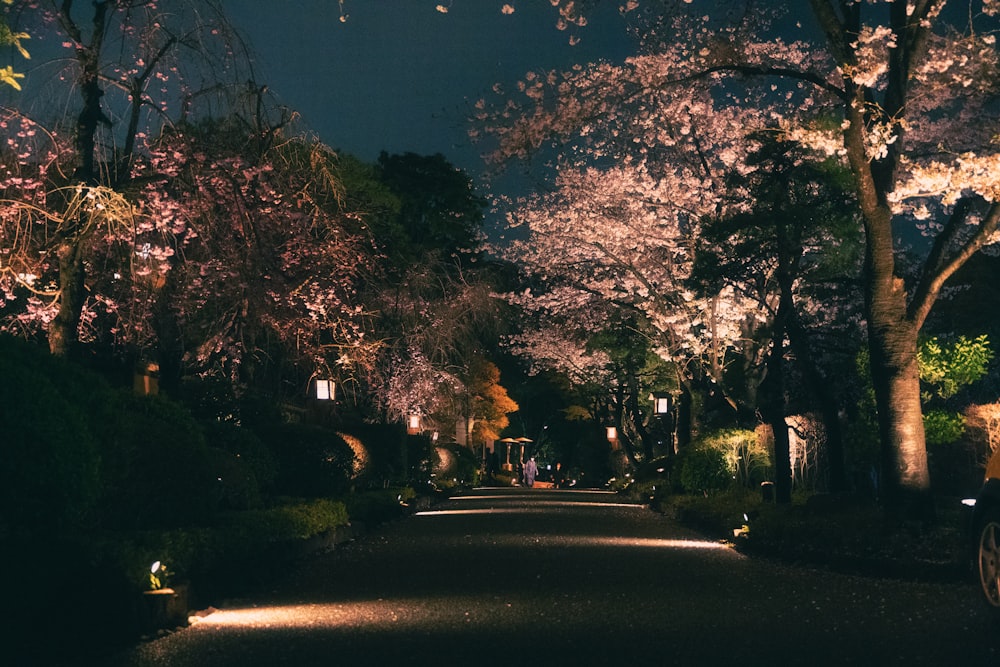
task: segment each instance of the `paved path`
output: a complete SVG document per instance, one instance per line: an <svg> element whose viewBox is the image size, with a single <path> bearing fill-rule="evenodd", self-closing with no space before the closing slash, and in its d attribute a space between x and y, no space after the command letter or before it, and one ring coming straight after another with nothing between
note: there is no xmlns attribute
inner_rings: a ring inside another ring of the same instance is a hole
<svg viewBox="0 0 1000 667"><path fill-rule="evenodd" d="M1000 632L979 606L972 585L934 585L846 576L748 559L640 507L621 504L616 496L602 493L519 489L482 489L394 523L347 546L303 564L262 595L231 602L196 625L128 652L111 663L117 667L242 665L594 665L1000 665Z"/></svg>

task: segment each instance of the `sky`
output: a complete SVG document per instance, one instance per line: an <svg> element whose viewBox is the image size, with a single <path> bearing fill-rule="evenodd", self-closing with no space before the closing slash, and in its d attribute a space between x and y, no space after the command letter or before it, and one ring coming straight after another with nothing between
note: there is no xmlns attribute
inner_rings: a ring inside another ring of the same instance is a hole
<svg viewBox="0 0 1000 667"><path fill-rule="evenodd" d="M565 68L575 63L603 59L620 60L627 55L629 43L624 22L617 12L617 2L603 3L607 8L591 16L588 26L573 30L580 41L570 46L571 32L555 29L557 15L548 0L343 0L347 21L341 22L337 0L224 0L231 20L251 43L261 83L266 83L281 103L300 113L304 122L326 145L373 162L381 152L440 153L477 180L483 168L479 148L468 143L466 117L468 106L487 93L495 83L513 83L530 69ZM436 10L437 3L452 4L446 14ZM500 11L506 3L516 8L511 15Z"/></svg>

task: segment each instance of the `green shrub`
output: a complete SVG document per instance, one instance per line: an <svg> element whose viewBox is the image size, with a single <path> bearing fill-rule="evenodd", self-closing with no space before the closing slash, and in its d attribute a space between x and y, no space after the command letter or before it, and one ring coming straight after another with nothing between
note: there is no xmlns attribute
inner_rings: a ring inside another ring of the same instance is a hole
<svg viewBox="0 0 1000 667"><path fill-rule="evenodd" d="M0 400L5 416L0 444L0 535L6 530L36 532L57 531L80 527L93 520L99 494L99 459L96 438L91 428L87 412L90 400L106 395L107 387L100 379L58 359L48 358L47 353L23 342L4 338L0 344Z"/></svg>
<svg viewBox="0 0 1000 667"><path fill-rule="evenodd" d="M279 466L274 486L277 493L287 496L313 498L338 497L348 493L353 475L354 452L340 436L324 428L301 424L279 424L270 426L258 433Z"/></svg>
<svg viewBox="0 0 1000 667"><path fill-rule="evenodd" d="M702 495L673 495L657 497L658 506L661 511L687 525L695 527L709 535L717 538L732 539L734 530L746 524L745 514L750 513L755 514L762 506L760 494L738 488L706 497ZM750 528L752 533L757 523L753 523Z"/></svg>
<svg viewBox="0 0 1000 667"><path fill-rule="evenodd" d="M766 447L760 441L754 431L742 429L724 429L708 435L699 442L700 446L717 450L723 454L730 477L745 488L754 488L767 479L771 466L770 456Z"/></svg>
<svg viewBox="0 0 1000 667"><path fill-rule="evenodd" d="M359 521L369 524L377 524L401 516L405 508L401 503L407 503L415 497L413 488L396 488L376 489L356 492L349 495L346 500L347 511L351 521Z"/></svg>
<svg viewBox="0 0 1000 667"><path fill-rule="evenodd" d="M451 488L458 486L475 485L479 483L480 466L478 457L467 448L456 444L443 444L435 447L436 460L433 467L434 477L434 483L440 488Z"/></svg>
<svg viewBox="0 0 1000 667"><path fill-rule="evenodd" d="M137 396L127 391L117 392L109 416L109 422L102 426L103 478L106 485L102 513L110 522L109 527L119 529L162 528L209 521L217 507L218 478L212 467L212 453L206 444L200 427L183 407L161 396Z"/></svg>
<svg viewBox="0 0 1000 667"><path fill-rule="evenodd" d="M150 564L160 560L173 574L172 583L211 575L238 563L256 558L273 546L303 541L349 523L344 502L320 499L310 501L298 501L271 508L221 514L214 526L194 526L172 529L103 533L93 539L91 560L107 563L126 577L132 590L139 591L149 588Z"/></svg>
<svg viewBox="0 0 1000 667"><path fill-rule="evenodd" d="M923 421L927 446L935 446L944 445L956 442L961 439L965 431L965 419L962 414L940 410L929 410L923 416Z"/></svg>
<svg viewBox="0 0 1000 667"><path fill-rule="evenodd" d="M515 473L508 471L500 471L493 474L492 476L494 484L498 486L514 486L515 482Z"/></svg>
<svg viewBox="0 0 1000 667"><path fill-rule="evenodd" d="M680 481L683 489L689 493L709 493L723 490L731 486L732 476L724 455L720 450L700 445L692 445L681 457Z"/></svg>
<svg viewBox="0 0 1000 667"><path fill-rule="evenodd" d="M253 432L232 423L214 421L204 426L206 440L213 445L213 469L219 481L218 497L221 509L253 509L261 506L264 495L270 493L273 488L276 475L276 464L271 453Z"/></svg>
<svg viewBox="0 0 1000 667"><path fill-rule="evenodd" d="M235 513L229 516L223 526L225 531L235 530L237 533L257 535L255 541L272 542L309 538L329 530L349 523L349 517L345 504L341 501L320 498L283 505L267 509Z"/></svg>
<svg viewBox="0 0 1000 667"><path fill-rule="evenodd" d="M380 482L385 481L398 484L406 482L408 477L408 457L407 437L404 429L398 424L360 424L351 426L347 432L361 441L368 455L367 465L361 481Z"/></svg>

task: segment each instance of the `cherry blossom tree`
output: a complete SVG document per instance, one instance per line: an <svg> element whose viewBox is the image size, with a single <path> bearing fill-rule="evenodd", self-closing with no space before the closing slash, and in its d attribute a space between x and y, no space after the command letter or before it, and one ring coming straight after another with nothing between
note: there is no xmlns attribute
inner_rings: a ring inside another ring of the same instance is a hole
<svg viewBox="0 0 1000 667"><path fill-rule="evenodd" d="M234 81L245 87L249 69L239 66L241 48L228 31L218 2L116 0L95 2L16 0L7 16L11 26L31 34L40 44L37 50L47 56L32 74L32 95L3 110L0 126L9 151L4 167L0 243L0 284L5 294L7 321L45 332L52 352L63 356L71 352L92 313L93 296L88 283L92 272L106 270L94 262L101 248L116 247L130 257L134 253L162 258L172 250L165 244L136 245L139 212L130 192L135 162L170 121L215 109Z"/></svg>
<svg viewBox="0 0 1000 667"><path fill-rule="evenodd" d="M439 155L381 155L372 175L395 198L396 206L382 205L384 220L372 219L384 257L383 277L369 286L366 302L377 316L374 324L384 345L368 383L379 410L390 421L402 421L408 414L419 413L445 432L461 423L474 432L466 432L466 437L486 437L497 428L498 414L517 409L495 378L487 381L495 367L487 359L497 335L497 300L494 294L492 266L480 260L480 237L485 201L475 194L471 179ZM369 202L384 201L383 196L368 194Z"/></svg>
<svg viewBox="0 0 1000 667"><path fill-rule="evenodd" d="M799 4L781 3L777 16L750 2L730 2L706 10L701 3L640 2L641 53L621 64L595 63L564 72L531 72L499 107L509 120L491 126L499 157L523 156L555 146L559 152L560 179L583 162L630 169L656 185L673 182L667 202L684 201L691 191L700 192L698 211L722 198L719 166L740 170L746 152L737 147L745 132L779 126L781 136L808 145L819 158L838 157L849 167L865 234L865 312L878 410L886 497L895 506L922 504L930 487L916 361L917 334L947 279L972 255L993 241L1000 213L996 198L995 116L990 111L996 84L997 51L993 35L976 24L997 14L996 2L966 1L954 15L946 14L943 0L810 0L808 16ZM917 281L907 285L900 269L895 233L903 229L925 233L929 248ZM671 151L684 143L690 147L688 160L677 160ZM486 123L491 108L484 102L481 112ZM590 236L592 243L609 236Z"/></svg>
<svg viewBox="0 0 1000 667"><path fill-rule="evenodd" d="M754 333L768 319L757 299L726 285L712 292L698 293L690 285L693 260L699 243L700 219L717 217L740 208L738 199L727 196L723 186L733 173L731 166L748 148L746 142L726 131L725 126L699 126L689 107L679 104L657 106L655 116L642 119L643 127L659 128L646 144L631 140L643 137L643 128L634 134L624 113L611 122L621 124L599 137L592 136L593 127L584 128L584 144L594 142L593 151L581 144L580 151L562 149L552 190L536 193L518 202L508 217L514 240L498 247L496 251L531 275L531 290L510 296L511 301L542 316L543 322L562 317L583 347L607 328L615 311L632 311L637 315L624 318L640 324L649 346L677 372L671 386L678 388L684 415L690 415L693 387L720 398L720 405L737 406L725 387L726 366L735 348L742 349L750 366L759 365L762 350ZM500 140L496 157L520 156L543 147L538 144L550 130L539 128L555 119L539 106L536 127L542 134L529 139L530 129L516 120L487 127ZM529 75L524 87L529 100L557 83L558 75ZM730 149L715 156L700 151L700 143L711 141ZM739 110L714 109L734 125L745 123ZM615 79L613 68L599 64L595 77ZM602 158L618 149L629 152L617 164ZM694 103L715 107L706 88L704 97ZM490 123L486 102L482 101L480 120ZM624 390L620 395L634 400L645 395ZM617 384L605 383L605 387L629 385L625 374ZM587 113L584 109L566 110L566 114ZM604 104L595 98L579 104ZM641 425L641 419L629 419L633 426ZM656 150L655 160L644 153ZM686 427L678 435L684 443ZM551 339L551 330L539 334Z"/></svg>
<svg viewBox="0 0 1000 667"><path fill-rule="evenodd" d="M701 282L731 284L737 289L763 295L760 301L770 312L770 345L758 399L755 403L774 434L775 491L778 502L790 502L792 477L788 431L789 396L796 395L794 411L815 409L823 416L826 434L829 489L838 493L847 489L840 413L848 406L850 393L843 369L851 366L852 341L859 341L860 301L854 277L860 264L860 225L844 171L835 160L820 164L803 159L803 149L792 141L775 141L773 132L762 136L762 146L747 162L762 167L731 187L746 187L754 202L752 210L705 224L695 275ZM790 385L793 364L806 392ZM805 404L803 395L811 395L814 401Z"/></svg>
<svg viewBox="0 0 1000 667"><path fill-rule="evenodd" d="M174 252L140 269L157 287L148 311L160 347L182 351L185 374L220 375L239 385L254 380L272 385L271 395L304 394L309 379L316 374L348 380L369 369L380 343L369 338L369 316L358 296L359 283L373 272L376 254L372 240L355 214L340 207L341 185L335 174L336 156L321 143L298 136L286 137L277 129L263 153L256 153L260 132L248 132L243 124L234 120L178 128L151 145L148 164L137 170L136 180L144 182L140 243L164 227L185 230L173 236Z"/></svg>

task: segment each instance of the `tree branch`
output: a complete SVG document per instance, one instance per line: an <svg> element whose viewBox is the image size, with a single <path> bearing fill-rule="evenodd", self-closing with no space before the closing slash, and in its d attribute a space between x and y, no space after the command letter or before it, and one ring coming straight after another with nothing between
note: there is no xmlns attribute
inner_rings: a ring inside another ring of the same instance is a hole
<svg viewBox="0 0 1000 667"><path fill-rule="evenodd" d="M925 270L908 309L908 317L918 329L922 326L944 284L962 265L985 245L1000 225L1000 203L996 202L992 203L974 235L950 257L947 258L948 242L956 237L959 229L965 224L971 205L970 201L963 199L955 208L944 230L938 237L925 265Z"/></svg>

